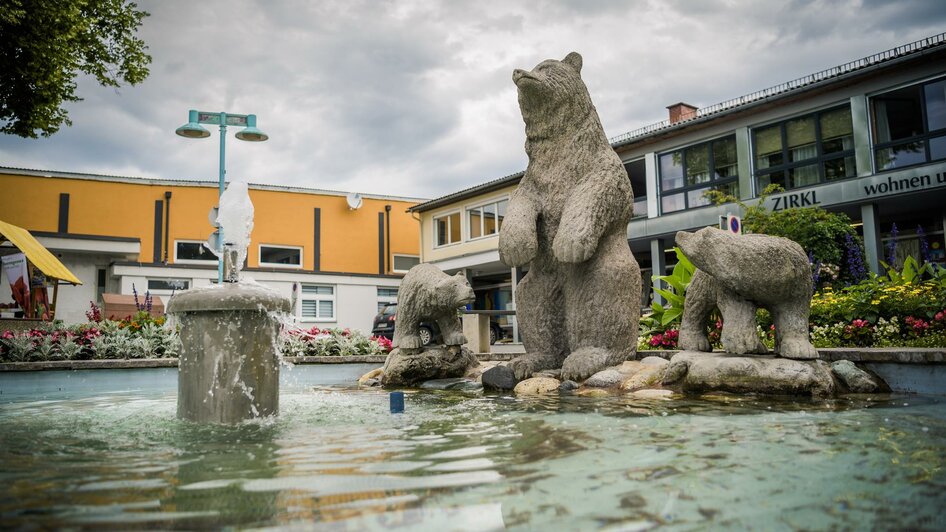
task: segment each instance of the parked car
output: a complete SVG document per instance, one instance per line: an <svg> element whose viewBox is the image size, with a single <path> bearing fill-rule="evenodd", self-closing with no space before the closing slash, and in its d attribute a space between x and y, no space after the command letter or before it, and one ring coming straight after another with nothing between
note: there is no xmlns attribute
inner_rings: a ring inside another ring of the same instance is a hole
<svg viewBox="0 0 946 532"><path fill-rule="evenodd" d="M384 337L393 340L394 329L396 320L397 303L385 305L375 317L373 322L372 333L375 336ZM442 336L436 323L421 322L419 328L419 333L424 346L434 343L442 342ZM490 320L489 325L489 341L491 345L504 337L504 332L502 328L496 321Z"/></svg>

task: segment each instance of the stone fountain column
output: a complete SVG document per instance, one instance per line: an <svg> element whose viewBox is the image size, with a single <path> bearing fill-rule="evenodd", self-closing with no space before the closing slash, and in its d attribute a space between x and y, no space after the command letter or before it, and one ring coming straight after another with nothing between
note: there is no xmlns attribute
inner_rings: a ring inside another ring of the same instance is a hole
<svg viewBox="0 0 946 532"><path fill-rule="evenodd" d="M179 364L178 418L192 421L230 424L261 417L272 416L278 413L279 389L279 372L277 338L280 326L276 314L290 312L290 302L273 291L259 285L240 283L225 283L221 286L191 290L175 295L168 304L167 313L178 316L182 346Z"/></svg>

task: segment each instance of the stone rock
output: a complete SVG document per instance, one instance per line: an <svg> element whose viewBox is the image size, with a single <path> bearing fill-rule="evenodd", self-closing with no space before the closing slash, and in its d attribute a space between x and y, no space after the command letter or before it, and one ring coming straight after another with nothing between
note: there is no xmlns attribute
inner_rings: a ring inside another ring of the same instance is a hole
<svg viewBox="0 0 946 532"><path fill-rule="evenodd" d="M582 381L606 367L619 364L636 351L641 289L640 269L627 244L626 226L633 215L633 193L620 159L608 142L586 86L581 77L582 57L574 51L561 60L545 60L532 71L517 70L513 72L526 134L527 169L512 197L499 234L499 255L504 264L516 267L529 264L531 268L516 288L517 322L527 353L509 363L517 378L523 380L544 369L562 368L561 378Z"/></svg>
<svg viewBox="0 0 946 532"><path fill-rule="evenodd" d="M586 387L597 388L608 388L616 385L622 382L627 377L622 373L615 369L605 369L589 377L582 385Z"/></svg>
<svg viewBox="0 0 946 532"><path fill-rule="evenodd" d="M559 389L560 392L567 392L571 391L576 390L580 388L580 384L574 381L570 380L565 380L560 384Z"/></svg>
<svg viewBox="0 0 946 532"><path fill-rule="evenodd" d="M642 366L640 371L627 378L621 383L620 388L625 391L633 391L650 387L659 386L663 379L665 370L665 366L653 365Z"/></svg>
<svg viewBox="0 0 946 532"><path fill-rule="evenodd" d="M517 395L532 395L545 394L553 392L557 392L561 382L556 379L543 377L535 377L520 381L515 387L513 392Z"/></svg>
<svg viewBox="0 0 946 532"><path fill-rule="evenodd" d="M540 371L538 371L531 376L535 377L545 377L557 379L561 380L561 369L548 369Z"/></svg>
<svg viewBox="0 0 946 532"><path fill-rule="evenodd" d="M421 389L432 390L444 390L474 392L483 390L483 385L473 380L462 378L450 378L446 379L436 379L423 382L420 386Z"/></svg>
<svg viewBox="0 0 946 532"><path fill-rule="evenodd" d="M380 387L381 383L380 379L372 378L368 379L367 379L363 382L359 382L359 385L367 387Z"/></svg>
<svg viewBox="0 0 946 532"><path fill-rule="evenodd" d="M579 396L586 397L606 397L611 395L611 392L609 390L601 388L595 388L581 387L576 392Z"/></svg>
<svg viewBox="0 0 946 532"><path fill-rule="evenodd" d="M853 393L873 393L890 390L886 383L880 384L876 378L869 373L857 367L853 362L846 360L835 361L830 365L831 369L837 378Z"/></svg>
<svg viewBox="0 0 946 532"><path fill-rule="evenodd" d="M496 366L500 362L492 361L485 362L480 362L476 365L470 367L464 375L464 377L469 379L476 380L480 380L483 373L489 369Z"/></svg>
<svg viewBox="0 0 946 532"><path fill-rule="evenodd" d="M656 399L667 400L671 398L674 394L673 390L659 389L643 389L632 392L630 395L636 398L649 399Z"/></svg>
<svg viewBox="0 0 946 532"><path fill-rule="evenodd" d="M518 381L512 370L508 366L498 365L483 372L481 379L484 388L491 390L505 391L514 389Z"/></svg>
<svg viewBox="0 0 946 532"><path fill-rule="evenodd" d="M724 353L708 353L685 351L679 353L672 358L664 376L663 385L673 385L685 393L721 392L787 395L832 396L835 392L835 385L829 366L820 360L810 361L801 361L769 356L749 356Z"/></svg>
<svg viewBox="0 0 946 532"><path fill-rule="evenodd" d="M463 376L469 368L479 363L474 354L467 349L456 346L445 346L431 347L420 350L414 350L395 348L388 356L384 365L381 381L384 386L412 386L428 380L458 377Z"/></svg>
<svg viewBox="0 0 946 532"><path fill-rule="evenodd" d="M697 269L689 284L679 337L680 350L711 351L704 325L711 312L718 307L723 318L722 343L725 350L731 354L767 353L767 349L757 336L755 315L758 307L767 308L774 318L776 334L776 353L790 359L817 359L818 353L809 340L808 318L813 287L808 258L801 246L786 238L760 234L736 235L710 226L694 233L678 232L675 241Z"/></svg>
<svg viewBox="0 0 946 532"><path fill-rule="evenodd" d="M366 385L365 383L370 380L378 380L383 372L383 368L376 368L361 376L358 380L358 385Z"/></svg>
<svg viewBox="0 0 946 532"><path fill-rule="evenodd" d="M665 359L661 357L653 356L649 356L644 358L639 362L643 365L652 365L656 366L665 367L669 364L669 360Z"/></svg>
<svg viewBox="0 0 946 532"><path fill-rule="evenodd" d="M634 360L636 361L625 361L616 369L626 376L632 375L638 372L643 368L642 362Z"/></svg>
<svg viewBox="0 0 946 532"><path fill-rule="evenodd" d="M412 267L404 277L398 291L398 301L397 316L392 344L395 348L410 349L419 349L423 347L419 332L419 326L422 321L437 323L443 338L443 344L447 346L460 346L466 342L457 313L458 308L474 301L475 295L465 276L461 272L454 276L449 276L433 265L425 263Z"/></svg>

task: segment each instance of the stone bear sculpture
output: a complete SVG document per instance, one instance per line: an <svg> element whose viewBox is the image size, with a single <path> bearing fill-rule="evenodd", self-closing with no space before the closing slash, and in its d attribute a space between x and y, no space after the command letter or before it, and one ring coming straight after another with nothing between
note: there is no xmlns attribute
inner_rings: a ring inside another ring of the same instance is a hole
<svg viewBox="0 0 946 532"><path fill-rule="evenodd" d="M639 267L630 250L627 239L627 226L633 214L633 195L627 173L607 139L581 76L582 57L573 51L562 60L544 60L531 71L515 70L513 74L526 133L527 170L511 199L499 233L499 258L513 268L529 264L529 271L516 287L515 297L518 323L526 354L509 363L517 379L529 378L535 371L561 367L564 379L582 380L608 366L621 363L636 350L640 306L641 280Z"/></svg>
<svg viewBox="0 0 946 532"><path fill-rule="evenodd" d="M723 318L722 343L725 350L732 354L767 353L757 334L756 309L762 307L769 310L774 320L776 339L776 352L787 359L814 359L819 355L809 340L808 322L813 285L807 254L797 243L785 238L758 234L736 235L708 226L694 233L678 232L675 241L697 269L687 290L678 344L681 350L712 351L705 328L708 315L718 306Z"/></svg>
<svg viewBox="0 0 946 532"><path fill-rule="evenodd" d="M473 302L475 298L473 290L462 273L450 277L435 266L428 264L420 264L410 269L403 279L398 292L398 308L392 347L406 349L420 349L423 345L419 333L419 325L422 321L435 322L438 326L443 337L443 344L460 346L466 342L457 313L457 308Z"/></svg>

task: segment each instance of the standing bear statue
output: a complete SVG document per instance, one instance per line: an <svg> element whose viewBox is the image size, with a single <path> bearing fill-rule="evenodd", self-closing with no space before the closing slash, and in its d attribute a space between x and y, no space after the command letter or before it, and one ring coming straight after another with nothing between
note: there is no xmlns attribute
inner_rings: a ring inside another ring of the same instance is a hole
<svg viewBox="0 0 946 532"><path fill-rule="evenodd" d="M526 133L525 150L529 159L527 170L511 199L499 233L500 260L512 267L529 265L529 271L516 287L515 295L517 318L526 353L509 364L519 381L539 370L561 368L563 378L580 381L608 366L619 364L635 353L640 313L641 278L639 267L629 248L626 229L633 213L633 195L627 173L607 139L587 89L581 77L582 57L574 51L561 60L544 60L531 71L515 70L513 74Z"/></svg>
<svg viewBox="0 0 946 532"><path fill-rule="evenodd" d="M761 307L769 310L774 320L776 340L775 350L782 357L794 359L814 359L819 355L809 340L809 314L813 283L807 255L797 243L785 238L759 234L736 235L708 226L694 233L678 232L675 241L697 269L687 290L678 346L681 350L712 351L705 327L710 313L718 307L723 318L722 343L725 350L731 354L766 353L767 349L757 335L756 308Z"/></svg>

